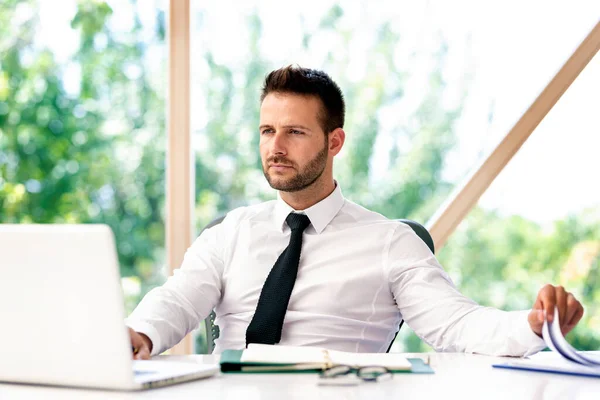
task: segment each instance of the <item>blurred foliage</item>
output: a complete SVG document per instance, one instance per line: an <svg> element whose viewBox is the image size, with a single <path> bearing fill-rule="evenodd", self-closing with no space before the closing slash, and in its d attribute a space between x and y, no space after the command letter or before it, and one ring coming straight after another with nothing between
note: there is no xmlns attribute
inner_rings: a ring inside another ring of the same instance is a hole
<svg viewBox="0 0 600 400"><path fill-rule="evenodd" d="M122 276L139 276L143 286L136 298L164 280L164 270L156 269L156 260L163 260L165 235L163 219L164 207L165 138L164 85L152 86L145 72L145 54L148 46L164 47L164 37L149 43L143 42L140 21L136 18L130 31L114 33L108 25L113 10L104 2L78 1L72 21L72 34L79 40L72 59L59 63L50 49L40 44L38 33L40 20L36 12L37 1L24 1L4 1L0 7L0 88L0 222L9 223L107 223L115 233ZM73 93L66 90L66 81L76 82L78 87Z"/></svg>
<svg viewBox="0 0 600 400"><path fill-rule="evenodd" d="M40 21L37 0L3 0L0 9L0 219L3 223L108 223L115 233L129 311L148 290L165 280L164 256L165 148L166 137L165 114L166 74L165 11L157 6L153 22L140 19L140 3L133 1L118 3L133 10L129 24L116 23L111 2L78 0L71 19L71 32L78 44L69 60L59 59L39 38ZM421 101L409 118L383 118L398 109L412 71L401 69L393 59L400 39L389 16L382 15L366 63L370 67L367 80L353 81L347 67L353 60L352 45L362 33L340 22L345 10L336 4L325 12L317 25L302 24L301 46L308 52L315 43L327 47L323 65L310 65L327 70L341 86L347 100L347 145L336 166L336 175L347 197L390 218L411 218L424 223L448 195L454 184L443 179L446 156L456 143L455 123L460 116L464 95L450 108L441 101L447 87L443 75L448 50L443 40L432 57L433 65ZM478 209L471 213L438 256L461 290L478 302L508 310L529 308L543 282L560 282L576 293L588 308L583 322L568 339L580 349L598 349L600 317L595 307L600 297L600 217L591 210L555 223L551 230L521 218ZM259 49L264 27L257 10L249 12L245 26L248 43L243 63L225 63L209 47L198 45L194 50L194 90L203 104L192 104L195 113L202 116L194 132L196 225L198 231L210 221L235 207L274 198L262 175L258 150L258 98L265 72L278 67ZM405 352L428 349L405 325L394 348ZM378 144L386 134L389 153L377 154ZM204 350L206 341L202 327L197 336L197 350ZM382 172L374 173L373 160L386 163ZM197 21L202 21L203 11L199 9Z"/></svg>
<svg viewBox="0 0 600 400"><path fill-rule="evenodd" d="M600 256L600 209L583 210L579 215L570 216L546 228L517 216L502 217L493 212L475 209L462 223L439 254L439 259L464 294L483 304L507 310L529 309L544 283L560 284L572 292L584 305L585 311L583 320L566 339L578 349L595 350L600 349L600 311L598 307L600 295L600 276L599 272Z"/></svg>

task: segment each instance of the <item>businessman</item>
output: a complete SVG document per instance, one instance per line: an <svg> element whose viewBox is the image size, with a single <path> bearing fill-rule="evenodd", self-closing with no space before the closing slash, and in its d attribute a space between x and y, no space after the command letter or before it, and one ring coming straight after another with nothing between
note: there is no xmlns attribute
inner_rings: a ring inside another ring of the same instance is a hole
<svg viewBox="0 0 600 400"><path fill-rule="evenodd" d="M144 359L160 353L176 344L215 308L221 332L214 351L243 348L250 343L315 346L354 352L386 352L403 318L419 337L438 351L453 351L516 356L532 353L546 347L540 337L544 318L552 320L554 306L558 308L562 332L568 333L583 316L583 307L573 295L560 286L544 285L529 310L509 312L481 306L461 294L428 248L410 227L366 209L345 198L342 193L343 182L335 182L333 174L334 159L345 143L344 121L345 107L341 91L325 72L297 67L287 67L271 72L266 78L261 96L259 136L263 172L271 187L279 192L277 200L231 210L221 224L204 231L187 251L182 265L164 285L149 292L127 320L135 358Z"/></svg>

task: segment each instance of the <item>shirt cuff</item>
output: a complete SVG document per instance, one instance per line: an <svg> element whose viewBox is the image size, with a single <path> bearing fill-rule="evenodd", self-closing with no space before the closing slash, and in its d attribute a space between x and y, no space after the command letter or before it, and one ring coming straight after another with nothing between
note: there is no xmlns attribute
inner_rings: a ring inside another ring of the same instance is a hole
<svg viewBox="0 0 600 400"><path fill-rule="evenodd" d="M152 350L150 355L153 356L158 355L162 345L158 331L149 323L142 321L125 319L125 324L130 328L139 333L143 333L149 338L152 343Z"/></svg>
<svg viewBox="0 0 600 400"><path fill-rule="evenodd" d="M527 357L536 353L542 350L547 347L545 341L532 330L528 320L528 316L531 310L527 310L525 311L521 311L522 314L522 318L519 318L519 323L517 326L517 336L522 345L527 349L523 356L523 357Z"/></svg>

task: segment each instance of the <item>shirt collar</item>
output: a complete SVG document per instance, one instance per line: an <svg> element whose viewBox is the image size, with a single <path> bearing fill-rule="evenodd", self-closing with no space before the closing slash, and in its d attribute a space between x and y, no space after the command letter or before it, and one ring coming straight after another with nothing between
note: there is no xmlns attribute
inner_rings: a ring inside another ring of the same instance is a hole
<svg viewBox="0 0 600 400"><path fill-rule="evenodd" d="M276 226L283 232L285 226L285 220L291 211L302 212L308 216L315 231L320 234L332 220L342 207L345 201L340 187L336 181L336 186L334 190L329 196L312 206L304 210L295 210L282 200L279 191L277 196L277 200L274 211L274 215Z"/></svg>

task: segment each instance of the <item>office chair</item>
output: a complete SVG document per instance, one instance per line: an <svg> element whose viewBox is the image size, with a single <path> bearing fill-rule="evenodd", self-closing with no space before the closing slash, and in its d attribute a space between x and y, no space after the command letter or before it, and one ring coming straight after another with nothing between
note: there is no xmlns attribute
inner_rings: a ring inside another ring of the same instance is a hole
<svg viewBox="0 0 600 400"><path fill-rule="evenodd" d="M219 337L220 331L218 325L215 324L216 315L214 309L204 321L207 339L207 354L211 354L213 352L215 345L215 340ZM431 251L433 253L435 253L435 248L433 240L427 229L419 223L408 219L399 219L398 221L406 224L424 241ZM222 222L224 218L224 216L212 220L203 230L210 228ZM405 320L401 320L399 327L395 335L388 348L387 352L389 352L394 341Z"/></svg>

